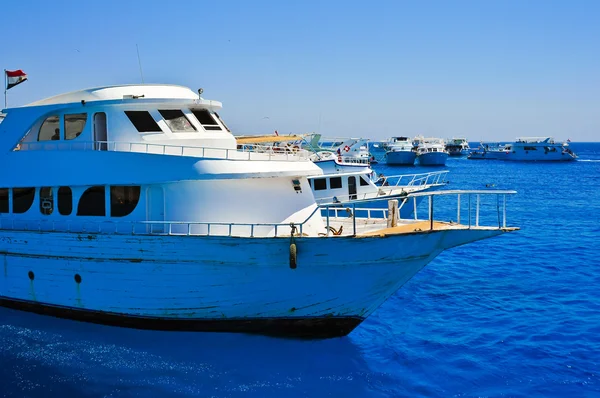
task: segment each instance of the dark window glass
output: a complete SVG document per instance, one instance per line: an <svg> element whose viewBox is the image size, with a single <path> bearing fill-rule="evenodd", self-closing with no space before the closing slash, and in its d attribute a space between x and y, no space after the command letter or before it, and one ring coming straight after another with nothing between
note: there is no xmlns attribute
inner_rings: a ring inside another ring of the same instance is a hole
<svg viewBox="0 0 600 398"><path fill-rule="evenodd" d="M77 211L77 216L105 216L105 186L95 186L89 188L84 192L79 200Z"/></svg>
<svg viewBox="0 0 600 398"><path fill-rule="evenodd" d="M360 180L360 186L368 186L370 185L367 180L363 177L361 175Z"/></svg>
<svg viewBox="0 0 600 398"><path fill-rule="evenodd" d="M59 116L51 116L46 118L42 124L39 131L38 136L38 141L56 140L60 140Z"/></svg>
<svg viewBox="0 0 600 398"><path fill-rule="evenodd" d="M217 112L214 112L214 114L216 117L218 119L228 132L232 132L231 131L225 123L220 117Z"/></svg>
<svg viewBox="0 0 600 398"><path fill-rule="evenodd" d="M39 200L40 212L45 215L49 215L52 214L54 205L53 200L53 191L51 187L42 187L39 191Z"/></svg>
<svg viewBox="0 0 600 398"><path fill-rule="evenodd" d="M35 195L35 188L13 188L13 213L19 214L26 213L31 207L33 203Z"/></svg>
<svg viewBox="0 0 600 398"><path fill-rule="evenodd" d="M203 127L207 130L221 130L221 128L215 120L209 111L205 109L191 109L192 112L198 120Z"/></svg>
<svg viewBox="0 0 600 398"><path fill-rule="evenodd" d="M111 215L113 217L123 217L132 213L138 204L140 196L140 186L110 186L110 193Z"/></svg>
<svg viewBox="0 0 600 398"><path fill-rule="evenodd" d="M0 188L0 213L9 213L9 189L7 188Z"/></svg>
<svg viewBox="0 0 600 398"><path fill-rule="evenodd" d="M195 128L181 110L159 110L159 112L166 122L170 129L175 132L176 131L194 132L198 130Z"/></svg>
<svg viewBox="0 0 600 398"><path fill-rule="evenodd" d="M323 190L327 189L326 183L326 179L322 178L320 179L314 179L313 182L313 188L315 191L318 190Z"/></svg>
<svg viewBox="0 0 600 398"><path fill-rule="evenodd" d="M152 117L148 111L125 111L125 113L129 119L139 132L160 132L162 131L156 122Z"/></svg>
<svg viewBox="0 0 600 398"><path fill-rule="evenodd" d="M330 179L330 188L333 189L342 188L342 181L341 177L333 177L331 178Z"/></svg>
<svg viewBox="0 0 600 398"><path fill-rule="evenodd" d="M527 150L537 150L537 148L535 147L529 146L525 146L524 149Z"/></svg>
<svg viewBox="0 0 600 398"><path fill-rule="evenodd" d="M61 215L70 215L72 212L73 203L72 205L72 191L70 187L60 187L58 190L58 210Z"/></svg>
<svg viewBox="0 0 600 398"><path fill-rule="evenodd" d="M80 114L76 114L64 115L65 133L65 139L69 140L77 138L82 132L85 126L87 119L87 113L82 113Z"/></svg>

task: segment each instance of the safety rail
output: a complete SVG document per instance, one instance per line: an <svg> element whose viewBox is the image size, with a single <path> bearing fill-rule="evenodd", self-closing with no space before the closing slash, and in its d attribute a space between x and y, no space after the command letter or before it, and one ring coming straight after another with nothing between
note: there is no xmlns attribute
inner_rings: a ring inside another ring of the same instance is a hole
<svg viewBox="0 0 600 398"><path fill-rule="evenodd" d="M12 150L16 151L39 150L84 151L96 151L129 152L164 155L234 160L246 160L263 161L267 160L280 161L307 161L311 153L303 149L286 150L280 151L270 146L250 145L240 145L235 149L202 147L161 144L146 142L102 141L73 141L45 141L20 143Z"/></svg>
<svg viewBox="0 0 600 398"><path fill-rule="evenodd" d="M375 181L378 186L378 191L367 192L360 194L351 194L337 195L329 197L322 197L316 198L317 203L322 206L327 205L342 205L345 203L370 201L371 200L385 200L387 196L403 196L408 194L410 190L404 190L404 188L419 187L423 188L440 186L448 183L446 177L449 171L438 171L434 172L403 175L391 176L382 178L389 178L393 184L383 185L379 185L381 180Z"/></svg>
<svg viewBox="0 0 600 398"><path fill-rule="evenodd" d="M164 235L179 236L261 237L274 237L307 236L305 226L313 217L317 211L325 211L325 221L326 232L318 236L337 236L332 230L332 222L352 223L351 235L357 235L357 223L361 226L366 222L371 222L375 228L381 228L383 219L372 216L380 212L386 217L389 226L390 216L388 209L374 208L359 208L353 203L346 207L324 206L316 206L309 216L299 223L234 223L212 222L161 221L90 220L76 219L31 219L0 216L0 230L43 231L88 234ZM481 197L495 195L498 221L497 225L498 229L507 228L506 217L506 196L516 194L516 191L504 190L483 191L475 190L450 190L410 194L399 200L398 211L392 218L399 223L411 223L424 220L418 219L417 202L418 197L429 197L427 221L431 224L429 230L434 230L434 197L457 195L457 215L455 224L470 228L480 228ZM414 204L414 217L409 220L400 218L400 208L409 204ZM461 203L464 197L467 197L468 223L461 224ZM367 217L357 217L357 212L367 212ZM473 222L473 210L475 210L475 216Z"/></svg>
<svg viewBox="0 0 600 398"><path fill-rule="evenodd" d="M0 230L16 230L54 232L83 233L121 234L142 235L172 235L195 236L262 237L290 236L293 230L295 235L304 236L304 225L321 209L316 205L311 214L299 223L236 223L181 221L136 221L114 220L40 219L33 219L0 217ZM267 233L256 236L256 232L261 229ZM113 228L106 229L107 225Z"/></svg>
<svg viewBox="0 0 600 398"><path fill-rule="evenodd" d="M376 184L382 187L413 186L428 185L434 185L447 184L448 182L446 178L449 171L444 169L443 171L439 171L424 173L400 175L388 176L381 176L376 180Z"/></svg>
<svg viewBox="0 0 600 398"><path fill-rule="evenodd" d="M481 197L495 195L496 199L497 220L497 229L507 229L506 200L507 195L513 195L518 192L511 190L446 190L443 191L417 192L398 199L397 213L393 218L399 223L405 223L423 221L429 221L429 230L435 230L434 215L434 198L441 196L457 196L457 203L456 220L449 220L452 224L463 225L469 229L483 227L480 223L480 213L482 206ZM367 217L361 220L371 220L373 212L382 212L389 222L390 218L389 209L357 207L355 202L345 206L333 207L329 205L320 207L325 214L327 233L328 237L332 220L337 221L341 219L345 221L352 217L353 235L356 235L356 214L367 212ZM418 198L428 197L428 216L426 220L418 218ZM461 199L466 196L467 202L468 220L466 224L461 224ZM400 215L402 207L408 205L414 206L412 219L401 219ZM362 203L376 202L382 199L369 199ZM473 223L473 210L475 210L475 219ZM495 227L496 225L487 225L486 228ZM473 206L473 197L475 197L475 203ZM333 210L334 216L329 215Z"/></svg>
<svg viewBox="0 0 600 398"><path fill-rule="evenodd" d="M513 190L447 190L445 191L423 192L413 193L408 195L399 206L399 209L404 206L412 202L414 220L418 220L418 205L417 201L419 197L428 197L428 219L430 223L430 229L433 229L434 215L434 198L438 196L442 196L457 195L457 200L456 224L461 224L461 200L463 196L467 196L468 222L466 225L470 228L480 226L481 196L496 195L496 201L498 228L506 228L506 199L507 195L515 195L517 192ZM475 223L472 219L473 197L475 197ZM500 197L502 197L502 204L500 204Z"/></svg>

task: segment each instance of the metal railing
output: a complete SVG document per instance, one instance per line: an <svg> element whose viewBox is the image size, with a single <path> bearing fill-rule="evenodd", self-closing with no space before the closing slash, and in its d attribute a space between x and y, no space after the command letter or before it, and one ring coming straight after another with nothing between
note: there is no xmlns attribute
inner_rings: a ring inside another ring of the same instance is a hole
<svg viewBox="0 0 600 398"><path fill-rule="evenodd" d="M303 236L306 223L321 209L316 205L311 214L299 223L236 223L214 222L176 221L131 221L121 220L51 219L35 219L0 217L0 230L18 230L46 232L91 233L112 234L153 235L213 236L260 237L271 237L290 236L293 230L295 235ZM257 232L263 231L264 233L257 236Z"/></svg>
<svg viewBox="0 0 600 398"><path fill-rule="evenodd" d="M320 197L315 199L319 205L340 205L351 202L362 202L375 199L384 200L386 196L397 195L407 195L409 191L404 191L404 188L417 187L432 187L447 184L446 177L449 171L436 171L436 172L413 174L384 177L381 181L377 181L377 191L373 191L361 193L351 194L337 195L329 197ZM387 181L389 185L378 185Z"/></svg>
<svg viewBox="0 0 600 398"><path fill-rule="evenodd" d="M0 230L43 231L91 234L163 235L181 236L262 237L288 237L292 235L300 237L305 236L305 224L319 211L325 211L325 222L326 232L318 236L336 236L331 227L332 221L352 224L351 236L357 236L357 222L367 222L374 219L384 221L372 214L381 212L386 218L390 216L387 209L375 208L356 208L354 203L347 207L317 206L305 220L299 223L241 223L162 221L88 220L78 219L30 219L0 216ZM426 221L418 218L417 201L418 197L429 197L428 212L429 230L435 230L434 215L434 197L457 195L457 218L455 223L471 229L483 227L480 223L481 197L495 195L497 212L497 229L507 229L506 200L507 195L516 194L516 191L503 190L489 191L450 190L410 194L399 202L397 218L400 222L411 223L418 221ZM414 207L414 218L410 220L401 220L399 209L412 203ZM461 207L463 197L467 197L468 224L461 224ZM367 217L356 217L357 212L367 212ZM473 209L476 215L473 222ZM492 225L484 228L496 227Z"/></svg>
<svg viewBox="0 0 600 398"><path fill-rule="evenodd" d="M404 206L412 204L413 208L413 216L414 220L418 220L418 208L417 199L420 197L428 197L428 219L430 222L430 228L433 229L434 217L434 198L440 196L457 195L456 220L457 225L461 223L461 202L463 197L467 197L468 224L464 224L470 228L475 227L480 227L481 196L496 195L496 200L497 218L498 228L506 228L506 196L518 193L513 190L445 190L447 191L421 192L408 195L399 206L399 210ZM475 199L475 220L473 223L473 200L473 196Z"/></svg>
<svg viewBox="0 0 600 398"><path fill-rule="evenodd" d="M447 183L446 178L449 171L445 170L443 171L438 171L426 173L413 174L389 176L384 176L375 182L382 187L413 186L428 185L438 185Z"/></svg>
<svg viewBox="0 0 600 398"><path fill-rule="evenodd" d="M267 160L282 161L303 161L308 160L310 152L301 149L287 150L279 150L271 146L249 145L239 145L234 149L188 146L164 144L159 144L147 142L97 141L82 141L72 140L70 141L50 141L28 142L20 143L12 150L17 151L40 150L81 151L98 151L129 152L176 156L183 156L231 160L248 160L263 161Z"/></svg>

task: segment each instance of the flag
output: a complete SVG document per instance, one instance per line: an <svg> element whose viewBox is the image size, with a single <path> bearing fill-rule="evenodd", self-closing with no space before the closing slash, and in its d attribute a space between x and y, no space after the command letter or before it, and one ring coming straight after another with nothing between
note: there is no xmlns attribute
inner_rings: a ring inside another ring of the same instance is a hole
<svg viewBox="0 0 600 398"><path fill-rule="evenodd" d="M6 90L10 89L15 86L27 80L27 75L21 70L11 71L5 70L7 82Z"/></svg>

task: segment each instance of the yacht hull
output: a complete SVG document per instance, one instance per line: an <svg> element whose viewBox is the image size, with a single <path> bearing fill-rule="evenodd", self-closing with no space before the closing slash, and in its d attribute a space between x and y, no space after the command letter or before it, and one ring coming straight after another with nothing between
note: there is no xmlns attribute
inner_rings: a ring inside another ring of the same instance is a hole
<svg viewBox="0 0 600 398"><path fill-rule="evenodd" d="M477 151L470 154L468 158L476 160L495 160L518 161L572 161L577 158L569 153L556 151L557 152L531 151L508 152L502 151Z"/></svg>
<svg viewBox="0 0 600 398"><path fill-rule="evenodd" d="M416 157L416 152L412 151L388 151L386 154L386 163L389 165L414 165Z"/></svg>
<svg viewBox="0 0 600 398"><path fill-rule="evenodd" d="M13 308L70 319L127 327L163 330L182 330L254 333L294 337L319 338L347 335L389 297L444 249L500 234L499 229L459 229L376 237L295 238L297 253L296 268L290 266L290 238L252 238L151 235L117 235L16 231L0 231L0 260L4 266L0 278L0 305Z"/></svg>
<svg viewBox="0 0 600 398"><path fill-rule="evenodd" d="M444 166L448 157L448 153L444 152L427 152L418 156L419 164L425 166Z"/></svg>

